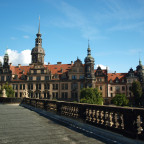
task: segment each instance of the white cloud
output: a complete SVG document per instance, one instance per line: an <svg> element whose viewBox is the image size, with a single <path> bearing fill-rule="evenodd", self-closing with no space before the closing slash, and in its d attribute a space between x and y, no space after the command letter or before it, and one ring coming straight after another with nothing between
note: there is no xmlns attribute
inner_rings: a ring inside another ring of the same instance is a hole
<svg viewBox="0 0 144 144"><path fill-rule="evenodd" d="M29 36L28 35L24 35L23 38L25 39L29 39Z"/></svg>
<svg viewBox="0 0 144 144"><path fill-rule="evenodd" d="M13 63L11 64L15 66L19 64L24 65L29 65L31 62L31 50L24 50L19 53L18 51L9 49L7 50L9 57L9 63ZM0 56L0 59L3 63L3 57L5 56Z"/></svg>
<svg viewBox="0 0 144 144"><path fill-rule="evenodd" d="M18 38L14 37L10 37L11 40L16 40Z"/></svg>
<svg viewBox="0 0 144 144"><path fill-rule="evenodd" d="M28 50L24 50L19 53L18 51L9 49L8 48L7 52L9 56L9 63L12 63L13 66L18 66L16 65L20 64L24 66L29 65L31 62L31 50L27 49ZM0 56L0 60L3 64L3 57L5 56ZM47 62L44 62L44 64L47 64Z"/></svg>
<svg viewBox="0 0 144 144"><path fill-rule="evenodd" d="M109 71L109 67L105 66L101 64L98 64L97 66L96 64L96 69L99 65L101 67L101 69L108 69Z"/></svg>
<svg viewBox="0 0 144 144"><path fill-rule="evenodd" d="M3 62L3 58L4 57L0 56L0 61Z"/></svg>

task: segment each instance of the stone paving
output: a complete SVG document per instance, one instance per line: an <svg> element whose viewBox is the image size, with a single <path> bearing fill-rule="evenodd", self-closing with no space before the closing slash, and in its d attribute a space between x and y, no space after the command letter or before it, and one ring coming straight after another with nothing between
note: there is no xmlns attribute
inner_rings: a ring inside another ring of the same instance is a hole
<svg viewBox="0 0 144 144"><path fill-rule="evenodd" d="M39 114L24 108L17 105L1 105L0 103L0 144L100 144L104 143L91 137L75 131L67 127L61 125L51 120L39 115Z"/></svg>

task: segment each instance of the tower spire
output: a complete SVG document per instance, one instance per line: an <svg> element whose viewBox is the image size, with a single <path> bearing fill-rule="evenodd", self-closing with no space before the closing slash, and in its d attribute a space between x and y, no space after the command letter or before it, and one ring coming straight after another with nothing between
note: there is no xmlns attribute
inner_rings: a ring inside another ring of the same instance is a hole
<svg viewBox="0 0 144 144"><path fill-rule="evenodd" d="M139 65L142 65L141 59L139 57Z"/></svg>
<svg viewBox="0 0 144 144"><path fill-rule="evenodd" d="M90 48L89 39L88 40L88 48Z"/></svg>
<svg viewBox="0 0 144 144"><path fill-rule="evenodd" d="M40 15L39 17L39 25L38 30L38 34L40 34Z"/></svg>
<svg viewBox="0 0 144 144"><path fill-rule="evenodd" d="M89 38L88 40L88 50L87 48L88 55L91 55L91 51L89 42Z"/></svg>

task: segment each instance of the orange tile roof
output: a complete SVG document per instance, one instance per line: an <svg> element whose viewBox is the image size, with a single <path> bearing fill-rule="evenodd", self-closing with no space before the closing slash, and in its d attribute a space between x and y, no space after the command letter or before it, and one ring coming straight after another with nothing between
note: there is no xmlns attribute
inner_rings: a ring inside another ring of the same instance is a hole
<svg viewBox="0 0 144 144"><path fill-rule="evenodd" d="M19 66L21 67L15 66L10 66L10 70L12 71L12 74L17 75L18 75L18 78L22 77L21 76L21 75L25 74L23 75L27 75L28 72L30 68L29 66Z"/></svg>
<svg viewBox="0 0 144 144"><path fill-rule="evenodd" d="M56 74L60 75L67 72L70 68L71 70L72 65L70 64L60 64L56 65L44 65L44 67L49 69L53 75ZM20 79L23 74L26 75L27 75L27 74L31 68L30 66L19 66L21 67L15 66L10 66L10 70L12 71L12 74L17 75L18 75L18 79L19 77Z"/></svg>
<svg viewBox="0 0 144 144"><path fill-rule="evenodd" d="M120 81L121 79L122 81L123 77L124 79L127 74L128 73L108 73L108 83L110 80L114 81L117 77Z"/></svg>
<svg viewBox="0 0 144 144"><path fill-rule="evenodd" d="M59 64L57 65L43 65L46 67L53 73L51 74L61 74L67 72L70 68L71 70L72 65L70 64Z"/></svg>

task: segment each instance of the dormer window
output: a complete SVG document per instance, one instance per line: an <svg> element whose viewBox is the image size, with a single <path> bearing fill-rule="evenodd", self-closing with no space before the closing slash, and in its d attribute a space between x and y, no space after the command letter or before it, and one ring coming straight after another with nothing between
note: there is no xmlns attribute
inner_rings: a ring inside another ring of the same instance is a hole
<svg viewBox="0 0 144 144"><path fill-rule="evenodd" d="M115 81L117 84L119 81L118 76Z"/></svg>
<svg viewBox="0 0 144 144"><path fill-rule="evenodd" d="M113 82L111 78L110 81L111 84Z"/></svg>
<svg viewBox="0 0 144 144"><path fill-rule="evenodd" d="M125 82L123 78L122 81L123 82Z"/></svg>

